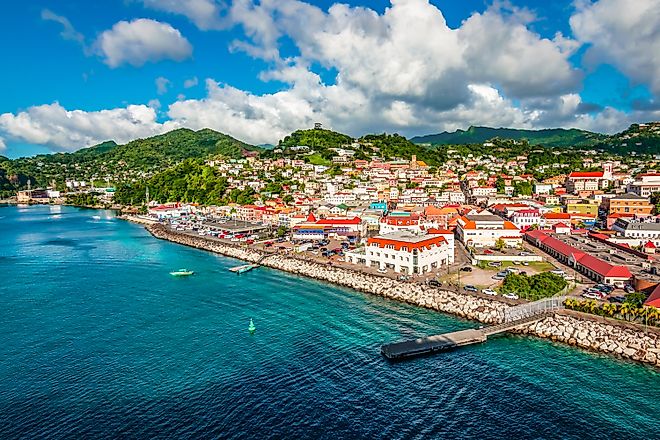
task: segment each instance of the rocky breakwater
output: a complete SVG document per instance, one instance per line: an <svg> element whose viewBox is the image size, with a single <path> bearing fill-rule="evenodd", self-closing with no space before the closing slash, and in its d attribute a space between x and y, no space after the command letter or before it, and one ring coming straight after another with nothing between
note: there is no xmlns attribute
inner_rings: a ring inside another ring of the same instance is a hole
<svg viewBox="0 0 660 440"><path fill-rule="evenodd" d="M596 317L565 311L560 311L553 316L549 317L518 330L518 333L534 335L575 346L657 366L660 366L660 333L653 329L646 331L636 326Z"/></svg>
<svg viewBox="0 0 660 440"><path fill-rule="evenodd" d="M213 252L250 262L257 262L265 255L269 255L259 264L272 268L351 288L356 290L423 307L490 324L502 322L507 304L492 300L446 290L431 288L425 285L403 282L344 268L326 265L292 256L277 254L266 254L262 251L251 248L246 248L219 241L173 231L160 224L146 225L147 229L154 237Z"/></svg>
<svg viewBox="0 0 660 440"><path fill-rule="evenodd" d="M260 261L261 265L303 276L325 281L389 299L396 300L488 324L503 323L505 311L510 305L490 298L484 298L447 290L432 288L425 285L402 282L354 270L326 265L289 255L271 254L252 248L247 248L220 241L172 231L159 224L145 226L154 237L250 262ZM660 367L660 333L656 331L645 332L636 326L579 313L564 310L534 323L518 328L515 332L545 338L590 350L601 352Z"/></svg>

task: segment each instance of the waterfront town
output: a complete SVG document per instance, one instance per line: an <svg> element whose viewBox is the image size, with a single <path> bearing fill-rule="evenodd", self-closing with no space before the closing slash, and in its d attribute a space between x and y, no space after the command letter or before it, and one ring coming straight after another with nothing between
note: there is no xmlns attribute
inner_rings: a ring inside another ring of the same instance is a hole
<svg viewBox="0 0 660 440"><path fill-rule="evenodd" d="M603 158L595 150L585 153L579 172L559 163L529 167L526 155L507 161L490 154L462 157L449 151L449 160L442 166L430 166L414 155L409 159L384 160L374 153L369 160L355 158L364 146L358 142L333 148L332 164L314 164L309 146L294 146L295 156L261 159L254 155L240 159L210 159L205 162L228 181L229 188L259 195L246 204L230 203L222 206L148 199L140 218L167 224L173 230L239 245L298 255L321 263L347 267L385 277L457 287L465 291L523 301L561 293L600 302L622 303L629 297L649 307L660 307L660 277L656 251L660 245L660 222L655 195L660 192L660 172L652 171L647 158ZM53 188L18 191L17 203L60 202L63 195ZM530 294L528 287L507 283L545 273L562 279L556 286ZM65 192L95 192L105 203L112 203L114 187L94 188L84 181L67 181ZM273 192L263 177L287 181ZM540 180L533 175L554 168L553 176Z"/></svg>

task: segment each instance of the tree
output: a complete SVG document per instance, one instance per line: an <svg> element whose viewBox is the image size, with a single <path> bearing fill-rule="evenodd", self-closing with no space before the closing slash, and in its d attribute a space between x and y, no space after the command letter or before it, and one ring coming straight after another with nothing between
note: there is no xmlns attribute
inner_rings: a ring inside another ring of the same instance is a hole
<svg viewBox="0 0 660 440"><path fill-rule="evenodd" d="M287 228L283 226L279 226L276 233L278 237L282 237L286 235L287 232Z"/></svg>
<svg viewBox="0 0 660 440"><path fill-rule="evenodd" d="M288 194L283 197L283 202L287 204L289 204L293 202L294 200L293 196L289 194Z"/></svg>
<svg viewBox="0 0 660 440"><path fill-rule="evenodd" d="M497 193L499 194L503 194L505 190L505 182L502 176L500 175L499 174L496 181L496 185Z"/></svg>
<svg viewBox="0 0 660 440"><path fill-rule="evenodd" d="M656 214L660 214L660 192L656 192L650 195L650 203L654 205L654 213Z"/></svg>
<svg viewBox="0 0 660 440"><path fill-rule="evenodd" d="M514 185L514 195L520 195L531 196L532 194L532 186L529 182L525 181L521 182L519 182Z"/></svg>
<svg viewBox="0 0 660 440"><path fill-rule="evenodd" d="M501 251L505 248L506 244L502 238L500 238L496 241L495 246L495 248L500 251Z"/></svg>

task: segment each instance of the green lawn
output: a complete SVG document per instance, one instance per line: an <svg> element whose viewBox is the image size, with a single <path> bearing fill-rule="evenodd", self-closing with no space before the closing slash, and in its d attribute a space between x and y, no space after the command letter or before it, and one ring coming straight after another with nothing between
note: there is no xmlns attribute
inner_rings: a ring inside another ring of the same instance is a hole
<svg viewBox="0 0 660 440"><path fill-rule="evenodd" d="M307 157L307 158L311 164L316 165L331 166L332 164L333 163L329 160L323 158L320 154L316 153L313 154L308 156Z"/></svg>

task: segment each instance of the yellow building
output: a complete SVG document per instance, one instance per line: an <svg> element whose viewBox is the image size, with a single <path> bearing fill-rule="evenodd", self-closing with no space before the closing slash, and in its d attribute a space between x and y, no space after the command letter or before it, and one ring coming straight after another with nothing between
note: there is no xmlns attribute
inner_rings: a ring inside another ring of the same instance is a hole
<svg viewBox="0 0 660 440"><path fill-rule="evenodd" d="M566 212L570 214L579 214L591 216L597 216L598 212L599 204L594 200L582 200L580 201L572 201L566 204Z"/></svg>

